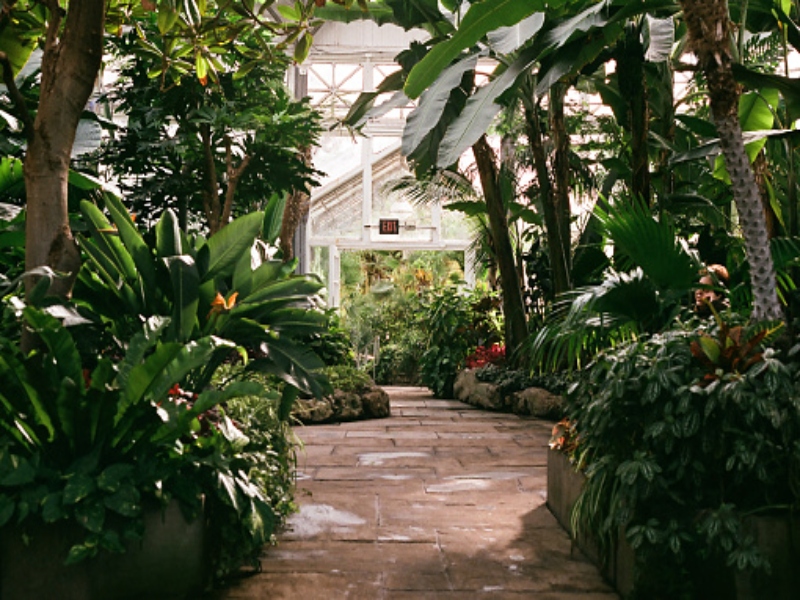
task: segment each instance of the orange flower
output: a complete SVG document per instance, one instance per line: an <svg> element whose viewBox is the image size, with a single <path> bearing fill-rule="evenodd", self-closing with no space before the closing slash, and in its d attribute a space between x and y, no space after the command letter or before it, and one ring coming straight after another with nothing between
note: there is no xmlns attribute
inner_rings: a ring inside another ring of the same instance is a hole
<svg viewBox="0 0 800 600"><path fill-rule="evenodd" d="M238 296L238 292L233 292L227 300L223 297L221 293L217 292L215 299L211 303L211 309L208 314L207 319L213 315L230 311L234 307Z"/></svg>

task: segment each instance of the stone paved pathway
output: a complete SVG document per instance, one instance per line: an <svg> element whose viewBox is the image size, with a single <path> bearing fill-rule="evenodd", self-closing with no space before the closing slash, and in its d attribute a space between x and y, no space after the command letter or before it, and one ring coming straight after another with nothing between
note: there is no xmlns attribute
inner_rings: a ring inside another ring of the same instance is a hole
<svg viewBox="0 0 800 600"><path fill-rule="evenodd" d="M346 424L297 428L306 448L299 455L298 501L300 508L276 548L268 548L262 560L263 572L245 579L219 596L225 600L244 599L330 600L339 598L396 600L493 598L531 598L539 600L612 600L618 597L577 550L573 551L569 539L546 508L546 455L551 423L477 410L459 402L434 400L425 388L387 388L392 400L392 418Z"/></svg>

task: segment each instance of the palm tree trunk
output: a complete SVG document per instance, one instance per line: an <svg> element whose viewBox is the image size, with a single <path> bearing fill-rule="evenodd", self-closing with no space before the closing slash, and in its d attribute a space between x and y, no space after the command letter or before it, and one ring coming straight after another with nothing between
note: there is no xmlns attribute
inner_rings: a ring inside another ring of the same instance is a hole
<svg viewBox="0 0 800 600"><path fill-rule="evenodd" d="M473 152L475 156L484 197L486 203L490 229L494 244L496 258L499 269L505 320L507 355L511 355L527 337L528 333L523 300L514 259L514 254L508 229L506 213L498 183L498 171L494 154L484 135L473 145Z"/></svg>
<svg viewBox="0 0 800 600"><path fill-rule="evenodd" d="M733 76L731 67L730 24L727 0L680 0L688 30L689 42L707 79L712 116L718 132L721 147L731 179L733 195L739 214L751 276L754 302L752 320L784 319L777 295L776 280L763 208L758 187L748 156L745 152L738 112L739 87Z"/></svg>

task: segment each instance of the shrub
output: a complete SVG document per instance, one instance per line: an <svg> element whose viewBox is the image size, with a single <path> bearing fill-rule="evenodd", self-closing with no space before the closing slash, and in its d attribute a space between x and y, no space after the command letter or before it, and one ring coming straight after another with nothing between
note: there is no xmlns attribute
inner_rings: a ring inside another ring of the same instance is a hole
<svg viewBox="0 0 800 600"><path fill-rule="evenodd" d="M427 348L420 361L420 372L422 382L431 389L437 398L453 398L453 387L457 374L465 367L467 357L472 349L487 344L491 344L499 339L502 328L498 315L496 298L474 291L470 294L464 294L456 287L450 287L439 291L433 292L422 316L423 322L427 325L428 339Z"/></svg>
<svg viewBox="0 0 800 600"><path fill-rule="evenodd" d="M710 337L698 332L674 331L646 338L600 353L568 394L568 412L580 435L577 458L588 479L572 517L575 530L588 529L610 541L621 526L637 555L637 592L643 597L676 597L691 592L691 578L684 576L704 560L720 560L740 568L765 566L763 558L742 531L742 517L749 513L776 507L797 507L800 490L800 386L798 365L791 360L799 347L786 354L767 347L758 360L740 362L741 369L716 368L713 380L707 379L708 365L693 355L692 346L710 348ZM743 334L742 341L760 335L756 332Z"/></svg>

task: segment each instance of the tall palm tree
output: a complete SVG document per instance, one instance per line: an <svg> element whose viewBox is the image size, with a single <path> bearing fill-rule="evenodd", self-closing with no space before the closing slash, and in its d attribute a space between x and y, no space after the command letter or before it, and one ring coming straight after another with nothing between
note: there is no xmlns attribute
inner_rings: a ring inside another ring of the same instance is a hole
<svg viewBox="0 0 800 600"><path fill-rule="evenodd" d="M731 179L734 198L740 218L751 275L754 303L752 317L755 321L784 318L778 299L775 272L759 189L744 146L738 114L739 86L733 77L729 14L727 0L680 0L687 28L689 43L706 77L712 115L720 140L720 144Z"/></svg>

